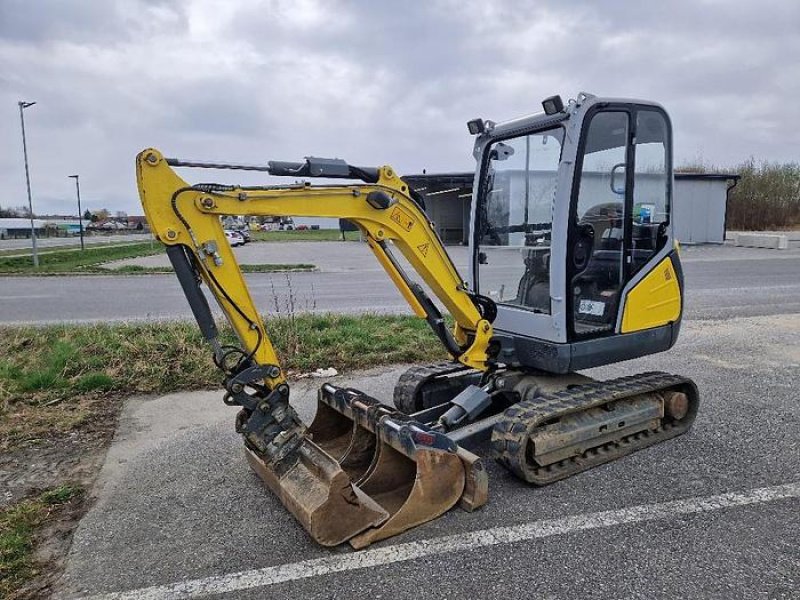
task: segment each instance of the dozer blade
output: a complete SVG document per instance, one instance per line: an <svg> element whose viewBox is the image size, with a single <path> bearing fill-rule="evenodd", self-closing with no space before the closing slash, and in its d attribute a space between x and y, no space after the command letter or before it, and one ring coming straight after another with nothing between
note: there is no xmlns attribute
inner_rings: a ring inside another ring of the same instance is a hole
<svg viewBox="0 0 800 600"><path fill-rule="evenodd" d="M296 460L283 467L268 464L255 452L246 450L250 465L318 543L329 546L349 541L356 550L438 517L458 503L468 511L485 504L488 494L488 481L479 458L465 450L441 433L433 431L400 412L356 391L325 385L319 392L317 414L299 448Z"/></svg>

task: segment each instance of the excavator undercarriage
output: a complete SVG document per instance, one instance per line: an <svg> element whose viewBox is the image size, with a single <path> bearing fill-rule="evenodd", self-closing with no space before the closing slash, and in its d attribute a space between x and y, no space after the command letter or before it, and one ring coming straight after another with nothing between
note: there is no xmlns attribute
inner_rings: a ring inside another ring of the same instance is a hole
<svg viewBox="0 0 800 600"><path fill-rule="evenodd" d="M699 396L695 384L687 378L659 372L644 373L601 382L579 374L559 376L506 370L495 373L493 387L500 399L496 400L497 412L452 433L451 437L463 444L489 439L495 459L519 478L536 485L545 485L686 432L692 426L698 408ZM446 411L453 403L447 397L473 383L478 373L449 363L412 367L402 375L395 389L395 404L399 407L424 407L411 416L423 421Z"/></svg>
<svg viewBox="0 0 800 600"><path fill-rule="evenodd" d="M424 200L388 167L358 168L337 159L308 158L302 163L270 162L266 165L235 165L168 158L151 148L137 156L138 191L153 233L167 248L167 254L202 333L225 377L225 403L239 408L235 429L243 436L247 462L317 542L330 547L346 542L359 549L435 518L457 505L471 512L489 501L488 476L476 449L488 443L495 459L519 479L543 486L688 431L697 415L699 396L692 380L656 371L599 382L577 371L664 351L676 343L682 311L683 277L670 223L671 141L668 117L658 105L641 101L603 100L584 93L565 107L558 96L544 101L545 113L502 124L479 120L469 122L478 161L472 207L470 277L463 279L453 264L424 209ZM318 392L316 417L308 427L290 404L290 387L221 224L225 215L337 217L352 221L415 315L426 320L452 360L409 368L394 388L394 408L355 389L324 384ZM175 173L177 167L257 171L297 179L290 185L189 184ZM202 286L206 286L227 319L239 343L224 345ZM311 185L297 178L346 179L360 183ZM409 268L422 278L424 286L409 277ZM452 316L450 328L441 308Z"/></svg>

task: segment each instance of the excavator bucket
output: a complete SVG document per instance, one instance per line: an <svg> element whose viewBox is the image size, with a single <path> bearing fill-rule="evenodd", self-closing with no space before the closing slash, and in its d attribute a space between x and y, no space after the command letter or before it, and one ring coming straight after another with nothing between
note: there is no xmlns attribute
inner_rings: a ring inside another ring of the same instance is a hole
<svg viewBox="0 0 800 600"><path fill-rule="evenodd" d="M336 461L309 440L304 440L299 449L297 462L281 474L250 449L244 449L250 466L319 544L326 546L333 546L343 543L359 533L388 520L389 514L382 507L357 488Z"/></svg>
<svg viewBox="0 0 800 600"><path fill-rule="evenodd" d="M301 446L297 463L281 474L277 473L252 452L248 451L249 463L317 542L330 546L349 541L354 548L359 549L436 518L461 501L461 507L471 510L485 503L488 495L488 482L479 458L458 446L446 436L427 427L359 392L325 384L319 391L317 413Z"/></svg>
<svg viewBox="0 0 800 600"><path fill-rule="evenodd" d="M315 444L337 462L350 478L353 483L358 483L370 469L377 452L378 446L377 437L374 432L361 425L358 421L347 417L327 404L320 398L315 416L308 430L309 435ZM364 405L365 410L380 410L380 405Z"/></svg>
<svg viewBox="0 0 800 600"><path fill-rule="evenodd" d="M451 508L459 501L465 486L465 471L460 459L455 453L424 449L416 449L413 460L387 443L382 441L378 448L374 468L360 484L359 488L388 512L391 517L379 526L373 527L349 540L354 549L364 548L373 542L384 539L436 518Z"/></svg>

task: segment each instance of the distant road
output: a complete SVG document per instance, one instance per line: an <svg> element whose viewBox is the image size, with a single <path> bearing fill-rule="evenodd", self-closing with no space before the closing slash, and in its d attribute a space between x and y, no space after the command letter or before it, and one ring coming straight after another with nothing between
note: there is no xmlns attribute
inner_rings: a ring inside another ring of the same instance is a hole
<svg viewBox="0 0 800 600"><path fill-rule="evenodd" d="M141 276L8 277L0 279L0 324L180 319L192 317L175 277L171 275ZM323 267L321 272L284 274L249 274L247 279L256 302L265 313L285 313L288 300L292 296L297 311L358 313L370 311L406 314L410 313L406 303L384 273L361 244L328 242L316 243L293 242L285 244L252 244L250 252L267 252L279 262L309 262ZM686 319L722 319L734 317L800 313L800 252L710 247L684 250L684 268L687 282ZM467 256L465 247L450 248L457 266L464 272Z"/></svg>

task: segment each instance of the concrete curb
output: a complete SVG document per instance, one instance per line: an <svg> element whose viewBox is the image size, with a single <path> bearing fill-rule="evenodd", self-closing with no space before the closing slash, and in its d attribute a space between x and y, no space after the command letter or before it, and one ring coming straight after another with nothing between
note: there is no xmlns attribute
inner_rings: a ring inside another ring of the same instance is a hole
<svg viewBox="0 0 800 600"><path fill-rule="evenodd" d="M740 247L775 249L784 250L789 248L789 240L787 235L779 234L755 233L737 233L734 239L735 246Z"/></svg>

